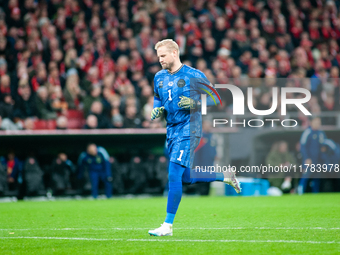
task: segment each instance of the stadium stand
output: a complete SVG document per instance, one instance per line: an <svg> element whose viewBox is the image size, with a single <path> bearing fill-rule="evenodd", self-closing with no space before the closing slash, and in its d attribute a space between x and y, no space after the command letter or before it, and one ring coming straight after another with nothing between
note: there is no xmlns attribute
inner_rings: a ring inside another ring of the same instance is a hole
<svg viewBox="0 0 340 255"><path fill-rule="evenodd" d="M272 80L281 87L307 87L312 93L312 98L306 107L312 114L322 116L322 125L340 127L339 111L340 89L339 73L340 61L340 28L339 1L327 0L214 0L210 1L196 0L191 1L175 0L123 0L119 1L101 0L55 0L45 1L23 0L0 0L0 129L5 130L20 130L118 128L153 128L164 127L164 123L158 120L150 122L153 98L153 76L161 69L153 45L164 38L173 38L179 45L183 62L200 70L214 83L232 83L243 88L250 85L257 87L253 102L257 109L269 109L271 105L271 94L264 85L256 83L256 79ZM232 102L222 90L223 106L217 107L216 112L230 114ZM298 115L300 127L306 128L306 118ZM118 193L127 193L127 188L116 186ZM120 178L127 181L123 168ZM145 164L165 164L145 161ZM37 175L43 175L38 165ZM292 114L299 115L294 109L290 109ZM123 163L128 170L131 164ZM31 192L39 193L42 188Z"/></svg>
<svg viewBox="0 0 340 255"><path fill-rule="evenodd" d="M133 109L128 104L135 104L137 113L143 124L136 127L157 127L163 124L149 122L150 108L147 103L152 99L153 76L160 68L153 46L156 42L164 38L173 38L180 46L182 60L204 72L212 82L224 83L231 79L236 83L242 78L315 78L311 85L313 98L308 106L313 113L333 112L339 109L339 73L340 55L339 51L340 31L339 5L337 1L294 0L242 1L238 0L218 1L183 1L179 0L157 1L112 1L72 0L34 1L2 0L0 12L0 67L1 115L7 125L1 125L1 129L25 129L25 119L30 118L57 118L53 113L68 117L68 128L82 128L94 101L101 101L103 106L102 117L110 120L110 125L97 125L101 128L119 128L131 125L126 117L126 109ZM254 100L261 109L267 107L267 92L263 89ZM43 101L37 99L39 87L47 87L48 98ZM52 128L57 125L44 126L43 122L35 121L33 129ZM323 119L324 124L335 125L334 118ZM43 106L50 111L44 114L40 111ZM219 110L228 111L229 101L224 108ZM84 113L76 116L75 111Z"/></svg>

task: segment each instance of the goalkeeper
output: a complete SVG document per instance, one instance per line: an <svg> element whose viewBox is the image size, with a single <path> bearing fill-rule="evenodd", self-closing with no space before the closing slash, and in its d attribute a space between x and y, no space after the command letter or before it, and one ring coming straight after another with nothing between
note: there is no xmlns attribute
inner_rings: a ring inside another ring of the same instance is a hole
<svg viewBox="0 0 340 255"><path fill-rule="evenodd" d="M201 106L200 95L212 89L205 75L200 71L186 65L182 64L179 58L179 47L175 41L167 39L157 43L155 46L159 60L163 70L159 71L154 78L154 108L151 115L151 120L158 118L164 115L167 122L167 143L170 160L169 167L169 189L167 207L167 214L164 222L159 228L149 231L149 234L155 236L171 236L173 233L172 226L182 195L182 183L187 183L191 184L201 182L205 182L222 181L234 187L237 193L241 191L240 186L236 178L234 173L196 173L191 170L194 156L193 152L199 143L202 133L202 116L200 110ZM217 98L207 97L207 106L215 104ZM204 86L201 91L198 86Z"/></svg>

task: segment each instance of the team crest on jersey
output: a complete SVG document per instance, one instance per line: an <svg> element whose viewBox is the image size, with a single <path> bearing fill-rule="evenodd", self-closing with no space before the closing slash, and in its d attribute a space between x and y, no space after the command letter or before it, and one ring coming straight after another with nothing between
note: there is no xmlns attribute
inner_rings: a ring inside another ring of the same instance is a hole
<svg viewBox="0 0 340 255"><path fill-rule="evenodd" d="M173 87L173 82L172 81L167 84L171 87L172 85Z"/></svg>
<svg viewBox="0 0 340 255"><path fill-rule="evenodd" d="M98 155L98 157L96 157L96 161L99 165L101 163L101 159Z"/></svg>
<svg viewBox="0 0 340 255"><path fill-rule="evenodd" d="M159 84L159 88L162 88L163 86L163 81L160 81Z"/></svg>
<svg viewBox="0 0 340 255"><path fill-rule="evenodd" d="M87 161L88 164L91 164L92 163L92 159L88 158Z"/></svg>
<svg viewBox="0 0 340 255"><path fill-rule="evenodd" d="M177 83L177 85L180 89L181 88L185 86L185 80L184 79L180 79Z"/></svg>

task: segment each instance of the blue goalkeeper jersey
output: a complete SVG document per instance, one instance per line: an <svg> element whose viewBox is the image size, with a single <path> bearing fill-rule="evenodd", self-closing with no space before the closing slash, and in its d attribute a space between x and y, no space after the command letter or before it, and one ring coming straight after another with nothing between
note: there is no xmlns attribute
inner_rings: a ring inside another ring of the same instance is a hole
<svg viewBox="0 0 340 255"><path fill-rule="evenodd" d="M154 93L155 97L160 99L162 105L165 109L164 113L167 123L167 139L197 137L202 137L202 116L200 107L194 110L189 110L181 109L178 105L181 96L185 96L195 100L196 101L200 100L200 96L202 92L195 84L191 84L190 81L195 81L197 80L191 78L200 78L205 80L203 81L208 81L204 73L196 69L183 64L175 73L171 73L167 70L162 70L157 73L154 78ZM191 82L196 83L198 82Z"/></svg>

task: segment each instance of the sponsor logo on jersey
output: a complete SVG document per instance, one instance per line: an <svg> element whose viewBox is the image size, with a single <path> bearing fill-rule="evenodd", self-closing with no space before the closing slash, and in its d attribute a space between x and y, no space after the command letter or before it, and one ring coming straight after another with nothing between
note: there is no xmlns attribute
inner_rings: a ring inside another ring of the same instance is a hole
<svg viewBox="0 0 340 255"><path fill-rule="evenodd" d="M180 79L177 83L177 85L180 89L181 88L185 86L185 80L184 79Z"/></svg>

